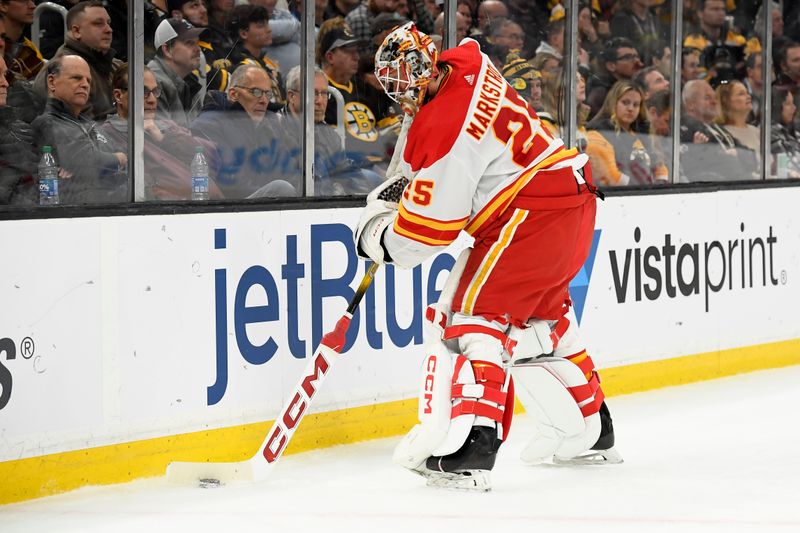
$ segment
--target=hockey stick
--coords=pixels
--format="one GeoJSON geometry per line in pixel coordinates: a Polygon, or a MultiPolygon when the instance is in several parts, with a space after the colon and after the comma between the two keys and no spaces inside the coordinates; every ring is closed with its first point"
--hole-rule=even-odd
{"type": "MultiPolygon", "coordinates": [[[[260,481],[267,477],[271,468],[282,454],[307,411],[336,357],[345,344],[345,337],[352,317],[373,280],[379,264],[373,262],[366,272],[344,315],[338,321],[333,331],[324,335],[314,355],[309,361],[288,402],[284,406],[255,455],[248,460],[237,462],[173,462],[168,465],[166,475],[168,481],[181,484],[199,484],[204,487],[213,487],[234,481],[260,481]]],[[[394,152],[387,169],[387,178],[395,176],[412,118],[407,115],[403,121],[394,152]]],[[[407,181],[398,180],[396,184],[381,191],[377,199],[398,202],[407,181]]]]}
{"type": "Polygon", "coordinates": [[[373,262],[366,272],[344,315],[339,319],[334,329],[323,337],[314,355],[309,361],[289,400],[284,406],[255,455],[248,460],[237,462],[174,462],[167,465],[167,481],[182,484],[195,484],[199,482],[202,486],[214,486],[235,481],[260,481],[267,477],[271,467],[279,459],[307,411],[310,404],[322,385],[336,357],[344,346],[346,333],[349,327],[352,317],[373,280],[379,264],[373,262]]]}

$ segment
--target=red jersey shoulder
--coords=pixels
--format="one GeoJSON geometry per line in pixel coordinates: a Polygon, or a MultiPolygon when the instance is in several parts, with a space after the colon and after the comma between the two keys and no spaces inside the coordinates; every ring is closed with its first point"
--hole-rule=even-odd
{"type": "Polygon", "coordinates": [[[428,167],[449,153],[460,135],[481,71],[483,60],[478,43],[473,40],[466,40],[461,46],[443,52],[440,58],[440,62],[447,72],[436,96],[420,108],[412,124],[403,157],[411,166],[414,171],[428,167]]]}

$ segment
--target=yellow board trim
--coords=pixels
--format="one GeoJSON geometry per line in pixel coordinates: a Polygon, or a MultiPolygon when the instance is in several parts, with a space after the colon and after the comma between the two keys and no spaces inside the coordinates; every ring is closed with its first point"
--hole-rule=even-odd
{"type": "MultiPolygon", "coordinates": [[[[236,461],[245,459],[254,454],[272,423],[266,422],[151,439],[4,462],[0,464],[0,505],[64,492],[84,486],[120,483],[139,478],[163,475],[168,463],[175,460],[202,461],[236,461]]],[[[800,364],[800,339],[785,341],[602,369],[603,389],[607,396],[621,395],[728,376],[741,373],[800,364]]],[[[362,407],[308,415],[287,449],[287,455],[330,446],[398,435],[405,432],[417,422],[417,399],[410,399],[362,407]]],[[[518,403],[515,411],[522,412],[518,403]]]]}

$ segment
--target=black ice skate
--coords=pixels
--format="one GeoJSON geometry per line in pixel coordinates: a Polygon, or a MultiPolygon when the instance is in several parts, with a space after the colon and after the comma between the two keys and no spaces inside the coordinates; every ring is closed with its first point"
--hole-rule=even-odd
{"type": "Polygon", "coordinates": [[[599,410],[601,425],[600,435],[595,444],[591,447],[590,451],[582,455],[571,458],[560,458],[556,456],[553,459],[556,464],[573,464],[581,465],[604,464],[618,464],[624,462],[618,451],[614,448],[615,440],[613,425],[613,421],[611,417],[610,412],[605,402],[603,402],[599,410]]]}
{"type": "Polygon", "coordinates": [[[429,457],[420,473],[427,478],[427,486],[438,487],[459,490],[486,491],[491,490],[490,479],[490,472],[495,463],[497,452],[502,442],[496,438],[496,428],[475,425],[471,430],[468,438],[461,448],[452,454],[439,457],[435,456],[429,457]]]}

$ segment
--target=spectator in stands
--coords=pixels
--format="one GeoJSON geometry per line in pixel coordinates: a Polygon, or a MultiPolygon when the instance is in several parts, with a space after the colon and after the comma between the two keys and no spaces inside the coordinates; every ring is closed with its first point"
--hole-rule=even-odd
{"type": "Polygon", "coordinates": [[[650,44],[646,51],[647,57],[649,57],[652,66],[656,67],[668,81],[672,76],[671,67],[672,57],[671,48],[663,41],[657,41],[650,44]]]}
{"type": "MultiPolygon", "coordinates": [[[[276,7],[277,0],[251,0],[250,4],[264,7],[267,11],[269,16],[268,23],[271,31],[272,43],[264,49],[264,53],[278,65],[282,78],[295,66],[300,64],[301,49],[300,45],[301,27],[300,21],[290,11],[276,7]]],[[[321,24],[323,10],[326,2],[321,3],[317,0],[315,7],[320,18],[317,23],[321,24]]]]}
{"type": "MultiPolygon", "coordinates": [[[[624,37],[631,41],[636,49],[644,53],[653,42],[657,42],[662,36],[662,32],[656,19],[650,9],[654,0],[622,0],[620,9],[611,20],[611,32],[616,37],[624,37]]],[[[650,58],[646,54],[643,58],[645,64],[650,64],[650,58]]]]}
{"type": "Polygon", "coordinates": [[[242,64],[234,70],[227,93],[211,92],[202,113],[191,125],[192,134],[212,141],[216,146],[220,162],[216,180],[226,199],[295,196],[303,189],[298,181],[292,184],[281,178],[287,175],[290,162],[286,156],[285,147],[288,141],[281,131],[277,114],[268,110],[272,89],[272,81],[264,69],[256,65],[242,64]]]}
{"type": "Polygon", "coordinates": [[[361,0],[328,0],[328,6],[325,11],[324,19],[327,20],[338,17],[345,17],[354,9],[360,5],[361,0]]]}
{"type": "Polygon", "coordinates": [[[540,72],[544,81],[549,77],[560,74],[561,70],[561,60],[549,53],[545,52],[539,52],[530,61],[534,69],[540,72]]]}
{"type": "MultiPolygon", "coordinates": [[[[335,27],[320,37],[320,51],[322,55],[322,68],[328,78],[330,85],[340,92],[344,100],[344,116],[348,157],[365,165],[384,161],[386,152],[385,145],[391,140],[382,136],[378,126],[379,121],[391,117],[392,113],[389,108],[382,107],[386,100],[381,98],[382,91],[378,91],[363,79],[357,77],[359,62],[357,47],[360,41],[345,28],[335,27]]],[[[332,99],[328,105],[325,117],[326,122],[333,125],[338,124],[336,100],[332,99]]]]}
{"type": "Polygon", "coordinates": [[[684,48],[682,51],[681,74],[681,84],[684,85],[689,81],[699,79],[702,73],[700,66],[700,51],[694,48],[684,48]]]}
{"type": "Polygon", "coordinates": [[[235,4],[235,0],[207,0],[207,5],[209,21],[204,41],[205,40],[213,45],[214,49],[226,54],[234,46],[234,42],[230,37],[227,27],[227,21],[230,13],[233,9],[235,4]]]}
{"type": "Polygon", "coordinates": [[[750,94],[752,99],[753,110],[748,118],[748,122],[752,124],[759,124],[761,119],[761,95],[764,89],[762,70],[762,54],[759,52],[750,54],[745,60],[746,76],[742,81],[750,94]]]}
{"type": "Polygon", "coordinates": [[[560,60],[562,60],[564,49],[564,41],[565,19],[563,18],[549,24],[547,28],[546,40],[542,41],[536,49],[536,55],[543,52],[551,54],[560,60]]]}
{"type": "MultiPolygon", "coordinates": [[[[382,179],[375,172],[355,167],[347,157],[342,145],[342,139],[331,126],[325,123],[324,119],[329,97],[327,76],[318,67],[315,71],[314,94],[315,152],[315,195],[322,196],[357,194],[365,194],[375,187],[382,179]]],[[[303,102],[301,97],[300,70],[299,66],[292,69],[287,76],[287,105],[284,111],[284,121],[282,125],[286,130],[294,160],[292,173],[300,177],[302,173],[301,149],[302,133],[301,113],[303,108],[303,102]]]]}
{"type": "MultiPolygon", "coordinates": [[[[459,12],[456,12],[456,44],[466,37],[469,29],[469,19],[459,12]]],[[[434,33],[443,38],[444,36],[444,13],[440,13],[436,18],[434,24],[434,33]]]]}
{"type": "MultiPolygon", "coordinates": [[[[223,91],[226,89],[232,64],[228,57],[228,51],[217,50],[212,43],[206,40],[208,31],[203,31],[199,36],[198,44],[202,53],[199,67],[183,79],[190,87],[193,101],[203,101],[206,91],[215,90],[223,91]]],[[[205,30],[209,24],[208,12],[204,0],[169,0],[170,17],[187,20],[193,27],[205,30]]]]}
{"type": "Polygon", "coordinates": [[[588,80],[587,95],[587,104],[591,107],[590,116],[596,116],[605,101],[607,92],[613,84],[619,81],[630,81],[635,74],[643,67],[638,51],[628,39],[616,37],[607,42],[600,59],[602,63],[601,72],[588,80]]]}
{"type": "Polygon", "coordinates": [[[665,90],[669,90],[669,83],[661,73],[654,65],[641,70],[633,77],[633,81],[639,85],[645,91],[645,100],[654,94],[654,93],[665,90]]]}
{"type": "Polygon", "coordinates": [[[595,180],[604,185],[610,186],[633,185],[646,185],[658,183],[665,183],[668,178],[668,172],[661,155],[657,153],[651,139],[644,103],[644,94],[641,88],[630,80],[616,82],[609,92],[600,113],[587,125],[588,133],[587,153],[590,157],[595,180]]]}
{"type": "Polygon", "coordinates": [[[662,90],[651,95],[646,101],[647,116],[654,134],[658,136],[667,137],[671,136],[670,124],[671,120],[671,96],[669,90],[662,90]]]}
{"type": "Polygon", "coordinates": [[[726,20],[726,0],[698,0],[698,8],[699,26],[690,31],[684,40],[683,46],[697,49],[701,51],[701,67],[707,70],[720,70],[719,62],[723,60],[730,62],[733,66],[744,58],[744,52],[745,38],[734,30],[726,20]]]}
{"type": "Polygon", "coordinates": [[[579,41],[583,48],[593,56],[601,54],[603,45],[596,26],[596,17],[590,1],[582,0],[579,5],[578,28],[579,41]]]}
{"type": "MultiPolygon", "coordinates": [[[[205,149],[206,157],[211,158],[215,146],[207,140],[193,137],[188,129],[182,127],[171,121],[156,118],[157,100],[160,91],[155,76],[149,68],[145,67],[143,76],[144,96],[144,141],[143,152],[145,200],[191,200],[191,179],[190,164],[196,152],[194,147],[201,146],[205,149]]],[[[115,72],[112,80],[114,100],[117,114],[111,115],[100,127],[116,150],[127,153],[128,142],[129,110],[127,63],[123,63],[115,72]]],[[[210,195],[211,199],[219,199],[223,197],[213,178],[209,180],[210,195]]]]}
{"type": "Polygon", "coordinates": [[[171,120],[182,126],[186,127],[197,114],[200,102],[192,100],[191,88],[184,79],[199,67],[201,53],[198,44],[198,39],[203,30],[192,26],[188,21],[176,18],[170,18],[162,21],[156,31],[155,37],[156,57],[147,64],[156,77],[161,91],[158,101],[158,112],[160,117],[171,120]]]}
{"type": "MultiPolygon", "coordinates": [[[[496,45],[504,47],[506,50],[515,52],[521,54],[525,46],[525,34],[521,26],[515,22],[509,19],[498,18],[491,21],[487,27],[485,35],[496,45]]],[[[558,44],[556,36],[556,46],[549,46],[545,49],[540,48],[538,51],[546,51],[560,58],[560,53],[556,47],[558,44]]]]}
{"type": "Polygon", "coordinates": [[[682,94],[684,116],[680,120],[680,139],[682,144],[681,173],[684,179],[690,181],[725,181],[754,178],[754,163],[740,157],[735,138],[726,130],[715,122],[718,113],[715,92],[706,80],[690,80],[685,85],[682,94]]]}
{"type": "Polygon", "coordinates": [[[10,82],[12,76],[18,79],[32,80],[44,66],[44,59],[40,51],[26,35],[30,31],[30,26],[33,21],[34,11],[36,6],[33,0],[0,0],[0,12],[3,16],[5,23],[5,58],[8,70],[7,76],[10,82]]]}
{"type": "Polygon", "coordinates": [[[15,203],[35,203],[34,193],[35,189],[33,176],[36,172],[38,157],[35,148],[33,130],[29,125],[19,119],[15,109],[7,105],[7,91],[9,84],[6,78],[7,68],[4,60],[0,54],[0,205],[15,203]],[[27,197],[23,194],[28,193],[27,197]]]}
{"type": "MultiPolygon", "coordinates": [[[[80,1],[68,11],[66,20],[68,32],[63,45],[59,47],[54,56],[75,55],[82,57],[89,64],[92,84],[88,108],[84,111],[96,121],[104,120],[106,116],[114,112],[111,81],[114,70],[121,62],[115,59],[116,52],[111,46],[112,38],[111,20],[101,0],[80,1]]],[[[39,94],[47,94],[47,74],[43,71],[37,76],[34,86],[39,94]]]]}
{"type": "Polygon", "coordinates": [[[752,111],[752,99],[744,84],[736,79],[719,85],[716,90],[716,97],[718,113],[717,121],[736,141],[738,146],[750,150],[753,154],[747,154],[748,158],[752,155],[756,160],[760,159],[760,129],[746,122],[752,111]]]}
{"type": "Polygon", "coordinates": [[[545,32],[549,25],[550,14],[548,10],[542,7],[543,2],[535,2],[528,0],[505,0],[504,2],[508,8],[508,17],[526,30],[526,49],[523,50],[522,57],[532,57],[533,52],[545,37],[545,32]]]}
{"type": "Polygon", "coordinates": [[[542,109],[542,78],[541,73],[534,69],[530,62],[526,61],[513,52],[510,52],[507,56],[501,72],[503,76],[522,98],[526,100],[531,107],[537,112],[542,109]]]}
{"type": "Polygon", "coordinates": [[[477,30],[481,33],[485,33],[487,26],[494,20],[500,18],[508,18],[509,14],[508,7],[500,0],[485,0],[479,4],[477,10],[477,30]]]}
{"type": "Polygon", "coordinates": [[[58,162],[63,170],[60,188],[61,202],[66,204],[83,203],[97,203],[126,200],[127,179],[125,173],[128,158],[124,152],[117,151],[99,131],[94,121],[87,115],[82,113],[89,100],[91,84],[91,72],[88,64],[81,56],[65,55],[51,60],[46,66],[48,94],[46,111],[32,123],[35,138],[39,147],[46,145],[52,146],[58,162]]]}
{"type": "Polygon", "coordinates": [[[800,42],[788,42],[782,49],[780,53],[779,71],[774,84],[781,87],[785,87],[792,91],[796,98],[800,89],[800,42]]]}
{"type": "MultiPolygon", "coordinates": [[[[550,135],[564,139],[566,138],[566,130],[564,122],[566,117],[566,106],[567,102],[564,96],[564,85],[565,77],[559,72],[555,75],[544,78],[542,92],[542,107],[537,112],[544,126],[550,135]]],[[[575,89],[577,134],[576,135],[576,148],[581,152],[585,152],[587,144],[586,120],[588,115],[588,107],[585,103],[586,93],[586,86],[585,77],[581,72],[577,72],[575,89]]]]}
{"type": "Polygon", "coordinates": [[[272,43],[271,28],[269,24],[269,14],[263,6],[242,4],[235,7],[231,12],[228,22],[228,28],[231,38],[238,43],[231,51],[231,60],[236,67],[243,64],[255,65],[264,69],[271,78],[272,96],[269,107],[273,111],[277,111],[285,105],[285,99],[282,87],[282,79],[280,73],[280,66],[262,51],[272,43]]]}
{"type": "Polygon", "coordinates": [[[784,34],[784,22],[780,4],[773,0],[764,0],[760,5],[755,19],[750,26],[752,30],[745,46],[745,57],[762,52],[762,50],[765,10],[768,5],[772,24],[772,47],[774,64],[778,64],[777,56],[782,47],[790,41],[784,34]]]}
{"type": "Polygon", "coordinates": [[[786,169],[787,177],[794,178],[800,178],[800,136],[796,128],[795,122],[797,115],[796,98],[786,87],[774,87],[772,91],[772,108],[771,118],[772,122],[771,137],[771,152],[773,156],[771,170],[773,176],[778,176],[778,155],[786,159],[786,169]]]}

